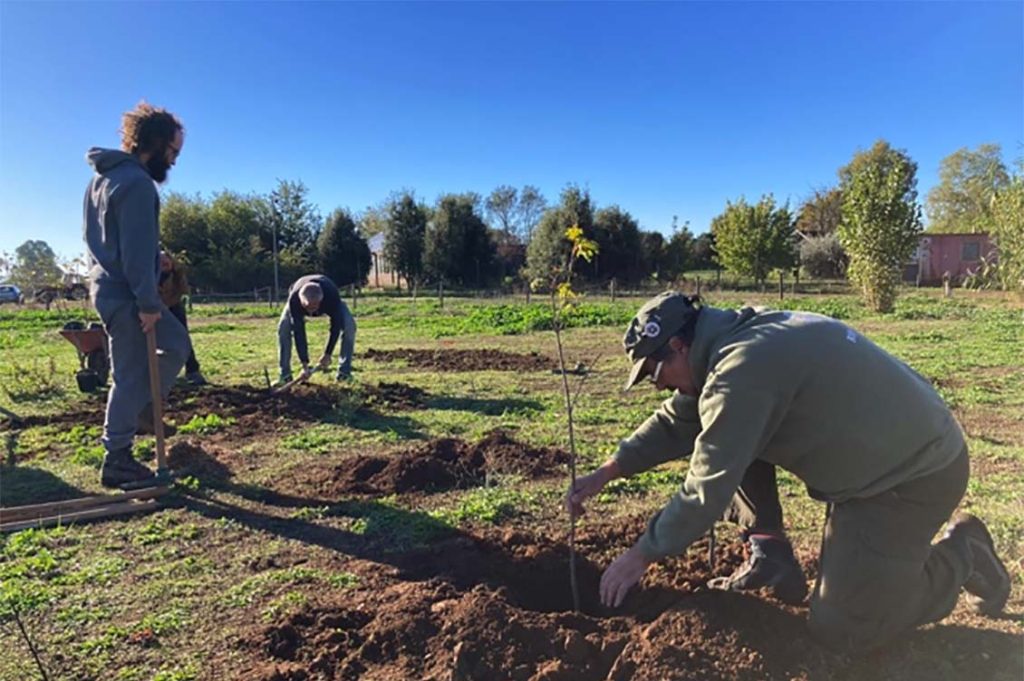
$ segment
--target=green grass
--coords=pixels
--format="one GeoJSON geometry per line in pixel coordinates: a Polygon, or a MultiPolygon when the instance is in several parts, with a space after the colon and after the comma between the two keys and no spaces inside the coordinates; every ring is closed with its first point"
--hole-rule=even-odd
{"type": "Polygon", "coordinates": [[[180,426],[177,431],[183,434],[210,434],[226,428],[235,422],[235,419],[231,417],[223,417],[217,414],[208,414],[204,416],[196,415],[186,423],[180,426]]]}

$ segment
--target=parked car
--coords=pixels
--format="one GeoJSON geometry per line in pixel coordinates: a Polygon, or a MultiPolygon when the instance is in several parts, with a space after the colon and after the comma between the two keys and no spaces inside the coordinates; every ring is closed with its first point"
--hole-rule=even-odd
{"type": "Polygon", "coordinates": [[[0,286],[0,304],[5,303],[10,303],[21,304],[23,301],[23,297],[19,288],[12,284],[4,284],[0,286]]]}

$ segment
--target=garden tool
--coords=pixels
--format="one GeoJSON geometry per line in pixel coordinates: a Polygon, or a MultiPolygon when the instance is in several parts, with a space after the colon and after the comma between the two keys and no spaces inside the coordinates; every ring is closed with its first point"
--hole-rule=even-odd
{"type": "Polygon", "coordinates": [[[174,478],[174,474],[167,464],[162,400],[159,369],[156,342],[156,333],[154,328],[146,334],[148,367],[150,380],[151,400],[153,411],[153,427],[156,444],[156,452],[157,468],[154,478],[120,486],[124,490],[141,489],[151,487],[169,486],[174,478]]]}
{"type": "Polygon", "coordinates": [[[289,390],[298,384],[303,383],[309,379],[318,370],[318,366],[312,366],[302,371],[298,377],[272,390],[271,394],[275,395],[283,393],[289,390]]]}

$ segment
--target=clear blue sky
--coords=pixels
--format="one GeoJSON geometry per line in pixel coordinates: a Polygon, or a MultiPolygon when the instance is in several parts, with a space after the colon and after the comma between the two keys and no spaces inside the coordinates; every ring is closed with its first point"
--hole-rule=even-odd
{"type": "Polygon", "coordinates": [[[397,189],[410,188],[431,202],[442,192],[488,192],[499,184],[537,184],[552,203],[569,181],[588,187],[598,205],[620,204],[647,229],[668,230],[673,214],[701,233],[729,199],[771,192],[796,204],[814,188],[834,183],[837,168],[882,137],[917,160],[921,199],[936,181],[939,160],[960,147],[999,142],[1009,163],[1024,151],[1024,2],[563,4],[143,2],[94,3],[0,2],[0,6],[0,251],[11,251],[27,238],[43,238],[65,257],[81,253],[81,204],[90,172],[82,157],[90,145],[117,147],[120,114],[142,98],[180,114],[188,130],[185,149],[164,190],[209,195],[222,189],[266,193],[281,179],[302,180],[323,214],[343,205],[359,211],[397,189]]]}

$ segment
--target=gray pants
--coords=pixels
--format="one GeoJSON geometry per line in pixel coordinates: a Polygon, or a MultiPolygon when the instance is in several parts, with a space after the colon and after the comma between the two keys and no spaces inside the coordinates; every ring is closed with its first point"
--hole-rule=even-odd
{"type": "Polygon", "coordinates": [[[913,627],[940,620],[951,612],[971,571],[970,548],[949,538],[932,544],[933,537],[957,507],[965,491],[969,472],[967,449],[948,467],[919,479],[909,481],[872,498],[851,500],[834,506],[825,527],[820,558],[822,572],[810,601],[809,627],[812,635],[830,648],[845,651],[873,648],[913,627]]]}
{"type": "MultiPolygon", "coordinates": [[[[339,340],[340,348],[338,374],[346,376],[350,374],[356,334],[356,322],[351,314],[343,305],[342,312],[343,325],[339,340]]],[[[279,368],[282,377],[291,375],[291,355],[293,338],[292,329],[292,324],[287,303],[279,320],[278,332],[279,368]]]]}
{"type": "MultiPolygon", "coordinates": [[[[142,331],[135,301],[111,300],[96,298],[95,305],[108,333],[113,383],[109,391],[102,441],[108,452],[131,446],[142,408],[151,408],[151,399],[146,338],[142,331]]],[[[184,327],[170,312],[166,306],[161,307],[161,317],[156,326],[156,336],[162,395],[165,399],[191,350],[189,336],[184,327]]]]}

